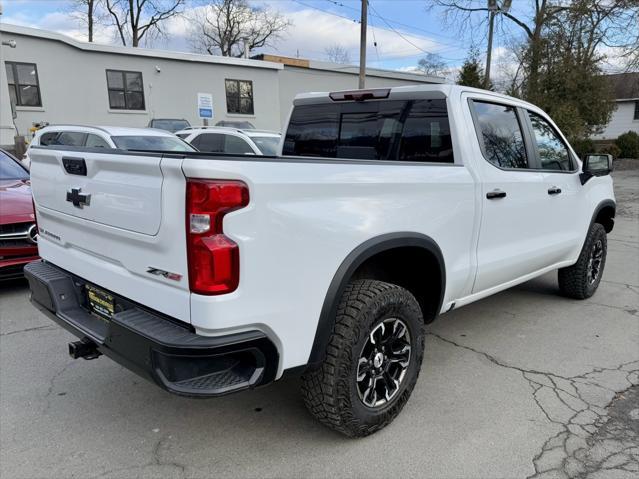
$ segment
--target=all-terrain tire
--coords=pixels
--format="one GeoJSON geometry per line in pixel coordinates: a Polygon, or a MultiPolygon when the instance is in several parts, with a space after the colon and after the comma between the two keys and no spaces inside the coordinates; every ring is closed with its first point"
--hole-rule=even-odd
{"type": "Polygon", "coordinates": [[[406,290],[396,285],[374,280],[358,280],[350,283],[342,296],[324,360],[319,366],[305,372],[302,378],[302,392],[305,404],[313,416],[327,426],[350,437],[363,437],[385,427],[398,415],[408,400],[418,378],[424,352],[424,323],[421,310],[414,296],[406,290]],[[365,404],[358,386],[359,362],[365,347],[369,349],[371,333],[380,331],[380,323],[395,324],[398,320],[407,327],[410,336],[403,336],[410,344],[410,357],[403,376],[387,403],[378,407],[370,407],[365,404]]]}
{"type": "Polygon", "coordinates": [[[607,240],[605,228],[600,223],[593,223],[589,230],[581,252],[577,261],[574,265],[560,269],[558,273],[559,288],[564,295],[576,299],[585,299],[591,297],[596,291],[601,280],[606,260],[607,248],[607,240]],[[597,265],[595,277],[593,273],[593,262],[597,265]]]}

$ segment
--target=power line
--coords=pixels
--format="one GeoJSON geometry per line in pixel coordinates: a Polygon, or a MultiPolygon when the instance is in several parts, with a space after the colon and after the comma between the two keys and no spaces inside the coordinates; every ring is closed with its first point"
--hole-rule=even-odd
{"type": "MultiPolygon", "coordinates": [[[[419,46],[412,42],[401,33],[399,31],[395,30],[393,26],[382,17],[379,17],[389,28],[391,30],[395,33],[405,41],[417,49],[425,53],[433,53],[423,49],[419,46]]],[[[369,4],[370,7],[373,12],[377,13],[377,12],[370,2],[369,4]]]]}
{"type": "MultiPolygon", "coordinates": [[[[380,29],[383,30],[390,31],[401,37],[405,41],[421,52],[426,53],[432,53],[434,52],[425,50],[407,38],[402,33],[397,30],[383,17],[371,5],[371,9],[375,12],[375,17],[380,19],[389,27],[380,29]]],[[[361,22],[332,11],[323,9],[298,0],[290,0],[295,3],[314,10],[347,20],[354,23],[360,24],[361,22]]],[[[444,60],[455,62],[459,61],[461,58],[455,58],[438,55],[444,60]]],[[[446,44],[430,38],[417,37],[430,42],[438,43],[445,46],[446,44]]],[[[451,49],[459,50],[459,46],[449,45],[451,49]]],[[[411,34],[414,38],[417,35],[411,34]]],[[[349,7],[348,8],[353,9],[353,7],[349,7]]]]}
{"type": "Polygon", "coordinates": [[[293,2],[312,9],[325,13],[344,19],[345,19],[358,24],[361,23],[359,20],[352,19],[352,18],[341,15],[334,12],[328,11],[303,2],[298,0],[292,0],[293,2]]]}
{"type": "MultiPolygon", "coordinates": [[[[414,30],[420,31],[427,34],[431,36],[440,37],[448,40],[452,40],[451,38],[441,34],[408,24],[392,19],[383,17],[377,13],[370,15],[380,19],[381,19],[390,23],[414,30]]],[[[347,5],[336,0],[324,0],[334,5],[345,8],[355,11],[358,11],[358,9],[349,5],[347,5]]],[[[443,45],[453,45],[444,42],[440,42],[436,40],[432,40],[443,45]]]]}

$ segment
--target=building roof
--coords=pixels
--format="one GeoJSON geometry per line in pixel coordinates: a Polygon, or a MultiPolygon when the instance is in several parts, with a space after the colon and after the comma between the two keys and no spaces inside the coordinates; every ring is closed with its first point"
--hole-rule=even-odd
{"type": "MultiPolygon", "coordinates": [[[[171,51],[138,47],[128,47],[117,45],[109,45],[79,41],[59,33],[40,29],[0,23],[0,31],[4,36],[9,34],[27,36],[59,42],[83,51],[108,53],[153,58],[193,62],[239,66],[277,70],[281,70],[285,68],[302,68],[346,73],[358,75],[358,66],[338,64],[312,60],[290,58],[277,55],[261,54],[250,59],[171,51]]],[[[441,77],[430,76],[418,73],[366,68],[366,76],[407,80],[428,83],[445,83],[445,79],[441,77]]]]}
{"type": "Polygon", "coordinates": [[[635,73],[624,73],[608,75],[606,77],[610,83],[613,91],[615,100],[630,100],[639,99],[639,72],[635,73]]]}
{"type": "MultiPolygon", "coordinates": [[[[341,64],[316,60],[311,60],[298,58],[294,58],[278,55],[260,53],[251,58],[282,64],[286,67],[293,68],[301,68],[313,70],[320,70],[345,73],[359,75],[359,66],[351,64],[341,64]]],[[[445,83],[448,81],[443,77],[428,75],[418,72],[390,70],[366,67],[366,77],[374,77],[389,78],[427,83],[445,83]]]]}
{"type": "Polygon", "coordinates": [[[279,63],[241,58],[217,56],[182,52],[178,52],[138,47],[128,47],[116,45],[108,45],[78,41],[65,35],[51,31],[14,25],[4,23],[0,23],[0,32],[4,36],[9,36],[8,34],[27,36],[55,41],[66,44],[77,49],[89,52],[98,52],[154,58],[204,63],[229,65],[278,70],[283,69],[283,65],[279,63]]]}

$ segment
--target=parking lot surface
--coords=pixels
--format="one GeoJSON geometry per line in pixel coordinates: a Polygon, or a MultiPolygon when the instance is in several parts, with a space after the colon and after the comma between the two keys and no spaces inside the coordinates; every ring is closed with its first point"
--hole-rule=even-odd
{"type": "Polygon", "coordinates": [[[0,476],[4,478],[259,477],[300,477],[567,478],[635,478],[639,476],[639,182],[639,169],[615,172],[615,186],[618,204],[616,226],[608,241],[608,258],[602,283],[594,297],[583,302],[560,297],[555,272],[440,317],[429,329],[423,368],[412,397],[403,412],[389,427],[365,439],[353,440],[338,435],[313,420],[303,407],[297,378],[287,379],[265,388],[212,400],[197,400],[171,396],[104,357],[94,361],[70,360],[65,348],[73,337],[36,311],[29,303],[26,283],[0,284],[0,476]]]}

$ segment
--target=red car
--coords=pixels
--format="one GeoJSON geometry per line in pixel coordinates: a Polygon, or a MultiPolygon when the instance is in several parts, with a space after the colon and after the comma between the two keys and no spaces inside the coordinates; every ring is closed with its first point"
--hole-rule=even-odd
{"type": "Polygon", "coordinates": [[[22,277],[24,265],[38,259],[37,240],[38,236],[34,213],[29,177],[29,173],[16,158],[3,150],[0,150],[0,280],[14,279],[22,277]]]}

